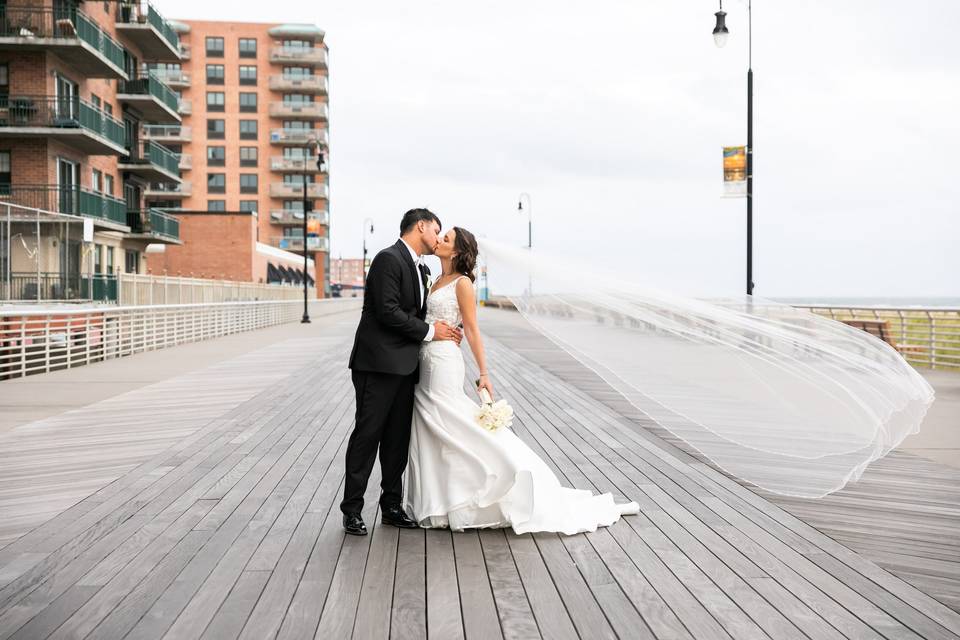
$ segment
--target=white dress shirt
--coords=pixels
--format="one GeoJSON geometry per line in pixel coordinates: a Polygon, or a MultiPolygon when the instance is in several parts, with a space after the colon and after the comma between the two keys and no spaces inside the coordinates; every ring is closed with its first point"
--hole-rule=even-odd
{"type": "MultiPolygon", "coordinates": [[[[422,262],[420,255],[404,240],[401,237],[401,240],[410,253],[415,265],[419,266],[422,262]]],[[[417,281],[419,289],[421,302],[425,300],[425,293],[423,280],[418,267],[417,272],[417,281]]],[[[423,340],[425,342],[432,341],[435,331],[434,325],[430,324],[426,335],[423,340]]]]}

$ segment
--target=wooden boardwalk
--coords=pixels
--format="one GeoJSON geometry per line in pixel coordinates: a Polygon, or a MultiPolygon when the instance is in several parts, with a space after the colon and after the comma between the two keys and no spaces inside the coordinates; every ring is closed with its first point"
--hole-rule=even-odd
{"type": "Polygon", "coordinates": [[[459,534],[380,527],[376,517],[376,478],[372,478],[365,517],[372,535],[359,539],[342,535],[338,507],[343,471],[343,448],[352,423],[353,396],[345,363],[353,322],[327,321],[325,336],[284,341],[225,363],[15,430],[0,437],[0,555],[0,638],[480,638],[943,638],[960,638],[960,613],[644,429],[577,382],[575,368],[559,376],[538,364],[533,350],[550,351],[549,343],[522,339],[526,354],[516,347],[517,327],[491,317],[489,351],[496,384],[517,410],[516,432],[540,453],[568,485],[639,501],[643,511],[597,533],[567,537],[547,534],[517,536],[498,529],[459,534]],[[41,507],[50,497],[61,501],[47,513],[41,507]]]}

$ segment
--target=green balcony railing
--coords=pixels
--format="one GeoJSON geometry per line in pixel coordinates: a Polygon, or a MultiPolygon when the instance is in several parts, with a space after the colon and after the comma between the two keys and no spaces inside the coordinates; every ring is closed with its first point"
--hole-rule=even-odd
{"type": "Polygon", "coordinates": [[[40,210],[89,217],[123,225],[127,224],[126,206],[124,201],[109,195],[99,193],[76,187],[62,187],[55,185],[22,185],[0,184],[0,202],[6,202],[40,210]]]}
{"type": "Polygon", "coordinates": [[[120,70],[124,68],[124,48],[115,40],[103,31],[98,25],[82,12],[70,7],[54,9],[28,6],[9,6],[4,3],[0,8],[0,37],[52,38],[63,39],[80,39],[89,45],[120,70]]]}
{"type": "Polygon", "coordinates": [[[170,25],[156,9],[151,2],[148,9],[148,21],[175,49],[179,49],[179,36],[170,25]]]}
{"type": "Polygon", "coordinates": [[[123,123],[109,116],[91,104],[76,97],[66,97],[23,95],[0,96],[0,127],[40,127],[83,128],[103,137],[119,146],[126,146],[126,133],[123,123]]]}
{"type": "Polygon", "coordinates": [[[133,80],[121,81],[118,93],[122,94],[143,95],[151,95],[161,101],[175,113],[179,112],[179,100],[176,93],[171,89],[154,74],[151,73],[146,76],[138,78],[133,80]]]}
{"type": "Polygon", "coordinates": [[[127,216],[128,225],[134,233],[148,234],[158,238],[179,240],[179,220],[173,216],[167,214],[157,209],[148,209],[146,210],[136,210],[128,211],[127,216]]]}

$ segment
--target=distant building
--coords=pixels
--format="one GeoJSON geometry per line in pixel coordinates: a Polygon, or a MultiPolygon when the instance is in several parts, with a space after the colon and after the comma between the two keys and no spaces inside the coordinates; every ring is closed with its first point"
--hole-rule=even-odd
{"type": "Polygon", "coordinates": [[[4,222],[0,231],[0,300],[52,300],[115,299],[117,272],[143,273],[146,266],[144,256],[148,243],[180,244],[179,220],[148,205],[145,196],[151,183],[163,183],[168,190],[182,189],[178,156],[147,133],[151,126],[180,128],[182,104],[164,78],[148,73],[147,64],[180,65],[180,39],[170,25],[149,2],[78,2],[70,0],[45,0],[19,4],[3,3],[0,24],[0,213],[4,222]]]}
{"type": "MultiPolygon", "coordinates": [[[[311,275],[319,284],[317,296],[329,295],[329,205],[327,173],[318,171],[315,154],[308,157],[306,143],[315,139],[328,162],[327,50],[323,31],[314,25],[246,23],[222,21],[177,21],[172,23],[183,43],[184,60],[152,65],[153,72],[170,84],[182,96],[182,126],[149,128],[151,137],[173,148],[179,155],[184,180],[179,185],[159,182],[147,194],[153,207],[213,214],[227,212],[255,213],[255,241],[287,252],[306,253],[316,261],[311,275]],[[304,179],[307,184],[309,214],[306,244],[304,240],[304,179]]],[[[233,222],[191,224],[182,231],[183,249],[171,253],[192,255],[183,261],[213,274],[223,270],[222,261],[236,243],[247,247],[249,238],[207,233],[208,227],[232,227],[233,222]]],[[[270,279],[265,266],[252,275],[254,281],[270,279]]],[[[158,272],[161,262],[151,256],[150,270],[158,272]]]]}

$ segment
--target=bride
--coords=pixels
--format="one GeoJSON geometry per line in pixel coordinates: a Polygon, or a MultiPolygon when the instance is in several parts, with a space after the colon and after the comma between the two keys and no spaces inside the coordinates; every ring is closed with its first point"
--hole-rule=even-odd
{"type": "MultiPolygon", "coordinates": [[[[610,494],[595,496],[589,491],[564,488],[549,468],[511,429],[487,430],[475,423],[477,404],[464,393],[465,364],[460,348],[452,341],[424,342],[419,355],[420,378],[415,394],[408,463],[404,480],[404,509],[423,527],[448,527],[454,530],[487,527],[512,527],[516,533],[546,531],[574,534],[613,524],[622,516],[640,512],[636,502],[618,505],[610,494]]],[[[478,248],[474,235],[456,226],[440,239],[435,251],[444,269],[427,298],[427,323],[442,321],[451,326],[462,326],[480,371],[480,388],[494,394],[478,325],[473,282],[478,248]]]]}

